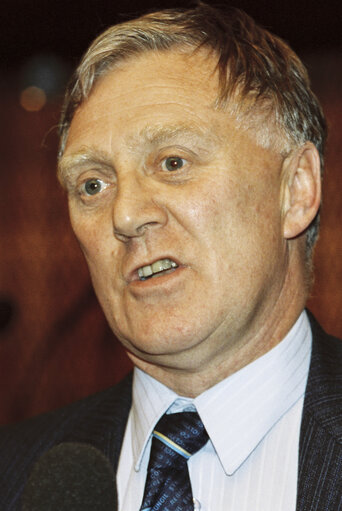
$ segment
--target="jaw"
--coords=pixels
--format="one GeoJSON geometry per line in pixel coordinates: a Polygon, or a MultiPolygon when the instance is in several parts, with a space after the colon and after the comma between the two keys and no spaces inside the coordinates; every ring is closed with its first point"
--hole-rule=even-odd
{"type": "MultiPolygon", "coordinates": [[[[168,325],[178,325],[177,334],[183,337],[182,343],[175,336],[175,327],[170,328],[170,337],[162,344],[160,339],[149,345],[147,350],[132,344],[125,339],[121,338],[128,351],[128,355],[135,365],[175,391],[179,395],[195,397],[225,378],[232,374],[266,353],[282,340],[298,318],[305,305],[306,297],[305,287],[301,284],[303,279],[301,259],[295,255],[290,264],[278,292],[270,300],[267,307],[261,308],[250,321],[248,330],[242,331],[236,330],[234,334],[232,325],[228,325],[224,319],[219,322],[215,331],[205,333],[196,329],[196,325],[188,323],[187,327],[181,330],[179,320],[173,316],[172,311],[168,316],[168,325]]],[[[147,338],[140,345],[147,347],[149,334],[153,338],[157,331],[152,332],[146,329],[147,338]]],[[[197,318],[197,326],[202,323],[201,318],[197,318]]],[[[165,330],[165,325],[160,327],[160,331],[165,330]]]]}

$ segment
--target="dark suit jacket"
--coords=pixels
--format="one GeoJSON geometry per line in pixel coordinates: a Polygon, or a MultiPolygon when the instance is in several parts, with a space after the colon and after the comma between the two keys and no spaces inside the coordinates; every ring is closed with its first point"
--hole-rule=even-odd
{"type": "MultiPolygon", "coordinates": [[[[19,511],[21,494],[33,462],[46,451],[58,443],[69,441],[85,442],[93,445],[102,451],[111,461],[116,470],[127,419],[131,404],[131,382],[131,374],[117,386],[87,398],[60,410],[36,417],[15,425],[0,428],[0,511],[19,511]]],[[[342,342],[325,334],[312,317],[313,351],[303,413],[300,441],[297,511],[342,511],[342,342]]]]}

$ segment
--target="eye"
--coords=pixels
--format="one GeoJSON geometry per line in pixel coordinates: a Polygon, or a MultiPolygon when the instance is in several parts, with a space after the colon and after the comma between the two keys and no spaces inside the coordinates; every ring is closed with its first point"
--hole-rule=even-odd
{"type": "Polygon", "coordinates": [[[178,170],[183,167],[186,162],[186,160],[180,157],[175,156],[171,156],[163,160],[162,164],[162,168],[163,170],[174,171],[178,170]]]}
{"type": "Polygon", "coordinates": [[[87,180],[83,185],[83,189],[86,194],[90,196],[96,195],[106,188],[105,184],[102,180],[94,178],[94,179],[87,180]]]}

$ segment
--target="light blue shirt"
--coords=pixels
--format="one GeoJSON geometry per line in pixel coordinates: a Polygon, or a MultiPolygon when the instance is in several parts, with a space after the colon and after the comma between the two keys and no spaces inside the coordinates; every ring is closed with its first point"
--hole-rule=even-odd
{"type": "Polygon", "coordinates": [[[173,413],[187,409],[197,409],[211,440],[188,463],[196,510],[208,511],[295,511],[296,503],[299,435],[304,396],[310,361],[312,337],[307,314],[303,312],[285,338],[275,347],[266,354],[206,391],[194,399],[180,397],[170,389],[140,370],[134,369],[133,402],[126,429],[117,476],[119,503],[119,511],[138,511],[142,500],[146,477],[151,441],[151,434],[155,425],[164,413],[173,413]]]}

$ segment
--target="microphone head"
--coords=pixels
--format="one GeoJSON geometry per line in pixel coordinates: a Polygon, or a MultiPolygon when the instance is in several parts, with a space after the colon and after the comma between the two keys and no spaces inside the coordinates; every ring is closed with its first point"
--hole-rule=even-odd
{"type": "Polygon", "coordinates": [[[109,460],[97,449],[91,445],[78,443],[63,443],[54,447],[43,455],[34,466],[23,493],[22,511],[114,511],[116,504],[116,496],[115,475],[109,460]]]}

